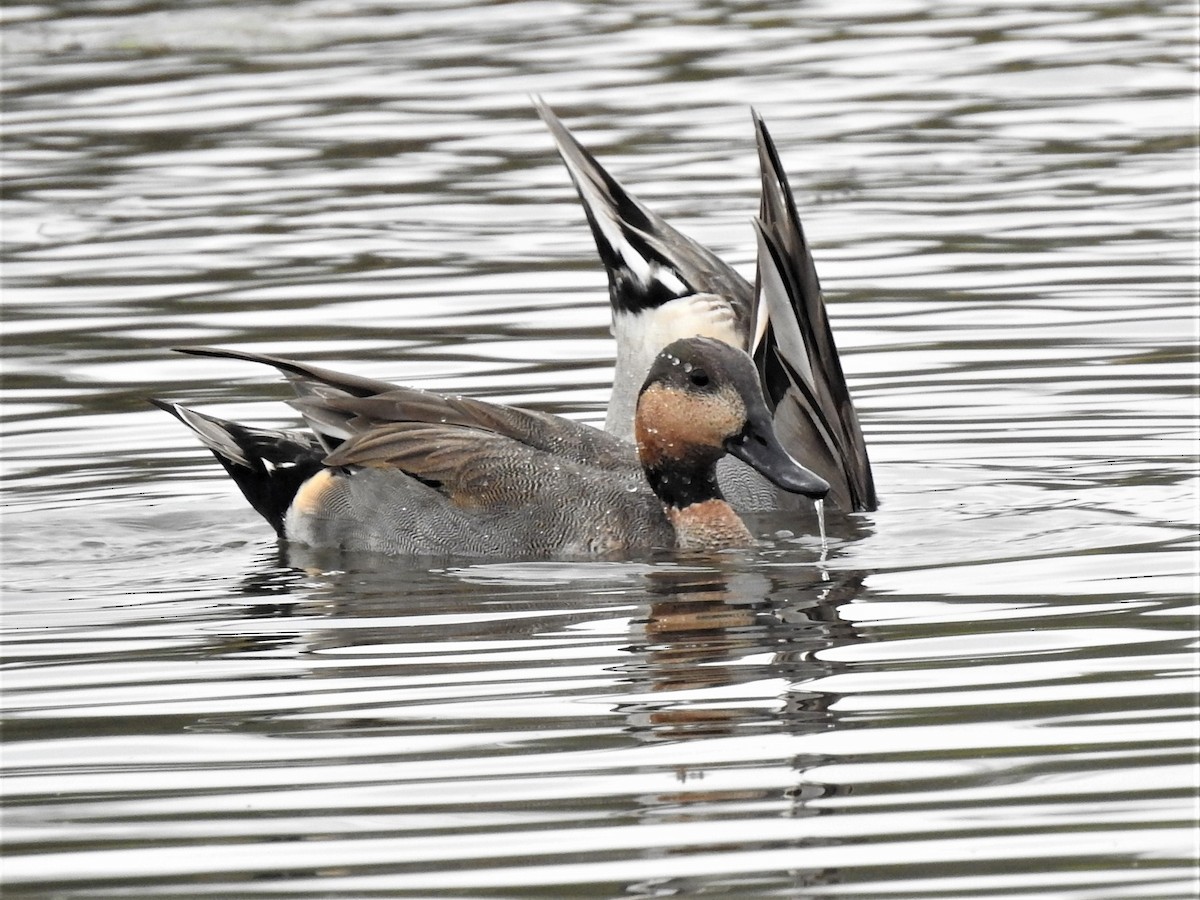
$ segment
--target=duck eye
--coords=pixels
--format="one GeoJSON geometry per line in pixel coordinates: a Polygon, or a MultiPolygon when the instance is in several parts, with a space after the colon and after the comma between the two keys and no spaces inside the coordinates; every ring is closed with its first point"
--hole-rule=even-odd
{"type": "Polygon", "coordinates": [[[694,369],[688,375],[689,379],[694,386],[699,387],[705,387],[709,385],[710,379],[706,371],[702,369],[694,369]]]}

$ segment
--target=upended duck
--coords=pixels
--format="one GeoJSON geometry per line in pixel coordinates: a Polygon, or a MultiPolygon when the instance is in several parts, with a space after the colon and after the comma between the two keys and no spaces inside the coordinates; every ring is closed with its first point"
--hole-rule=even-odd
{"type": "MultiPolygon", "coordinates": [[[[658,351],[673,340],[696,335],[715,337],[752,354],[775,429],[785,449],[830,483],[829,505],[846,512],[875,510],[878,502],[866,445],[837,351],[816,268],[777,149],[760,115],[753,113],[761,175],[761,195],[758,219],[758,270],[754,286],[700,243],[682,234],[642,203],[600,165],[539,97],[533,103],[548,128],[578,193],[608,278],[613,330],[617,348],[613,390],[605,424],[606,431],[630,439],[639,387],[658,351]]],[[[798,509],[798,496],[778,489],[732,459],[724,460],[719,471],[720,485],[738,512],[798,509]]]]}
{"type": "Polygon", "coordinates": [[[731,453],[780,489],[818,500],[826,495],[830,484],[792,459],[778,443],[750,356],[720,340],[696,337],[675,341],[656,356],[634,402],[633,442],[554,415],[405,387],[336,372],[278,357],[217,348],[180,348],[184,353],[264,363],[284,373],[297,392],[293,402],[312,432],[264,430],[225,421],[170,402],[152,401],[187,425],[219,461],[249,501],[282,538],[315,547],[409,555],[539,558],[622,556],[656,549],[715,550],[752,544],[751,532],[722,496],[716,477],[717,460],[731,453]]]}

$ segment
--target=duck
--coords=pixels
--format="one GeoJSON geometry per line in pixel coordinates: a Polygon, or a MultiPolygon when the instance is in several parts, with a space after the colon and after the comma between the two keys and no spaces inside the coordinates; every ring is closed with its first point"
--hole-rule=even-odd
{"type": "Polygon", "coordinates": [[[492,557],[547,559],[621,557],[661,550],[709,552],[754,545],[752,533],[722,495],[715,472],[718,461],[730,453],[781,490],[818,500],[829,492],[829,483],[790,457],[776,437],[752,359],[743,351],[712,337],[690,337],[674,341],[656,355],[635,399],[632,442],[582,423],[542,412],[396,385],[272,355],[212,347],[176,348],[191,355],[259,363],[275,368],[291,382],[306,429],[272,430],[230,422],[170,401],[150,400],[188,427],[230,475],[247,500],[283,540],[317,548],[417,556],[492,557]]]}
{"type": "MultiPolygon", "coordinates": [[[[767,407],[783,447],[830,484],[828,507],[850,513],[876,510],[878,499],[866,443],[841,364],[814,261],[776,145],[759,113],[752,111],[761,176],[760,208],[753,222],[758,248],[755,283],[750,283],[707,247],[681,233],[639,200],[597,161],[540,97],[531,100],[548,130],[579,196],[607,277],[616,351],[613,387],[604,426],[607,433],[632,439],[639,385],[661,349],[675,340],[700,335],[723,341],[752,355],[767,407]]],[[[733,457],[725,457],[719,468],[719,482],[729,502],[741,513],[800,510],[805,498],[774,485],[733,457]]]]}

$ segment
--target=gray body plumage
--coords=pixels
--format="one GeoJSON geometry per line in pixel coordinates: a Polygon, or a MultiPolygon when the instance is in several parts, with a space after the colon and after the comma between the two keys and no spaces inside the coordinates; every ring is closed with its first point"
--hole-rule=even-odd
{"type": "Polygon", "coordinates": [[[212,348],[186,348],[193,355],[245,360],[273,366],[289,378],[311,435],[250,428],[170,404],[159,403],[197,434],[281,537],[317,548],[460,557],[563,558],[622,556],[675,547],[716,548],[747,543],[751,535],[716,491],[714,465],[725,452],[739,454],[791,490],[823,495],[829,486],[787,457],[775,438],[750,358],[718,340],[693,338],[666,347],[647,378],[638,419],[648,450],[586,425],[547,414],[388,384],[273,356],[212,348]]]}
{"type": "Polygon", "coordinates": [[[499,508],[458,507],[440,492],[395,470],[364,468],[332,475],[319,509],[309,512],[290,510],[285,521],[285,537],[315,547],[348,548],[398,555],[528,558],[583,558],[620,556],[673,546],[675,536],[659,501],[649,489],[639,471],[625,475],[609,473],[600,478],[578,466],[559,464],[559,469],[513,468],[502,473],[509,487],[528,498],[524,506],[499,508]]]}
{"type": "MultiPolygon", "coordinates": [[[[190,354],[265,363],[283,372],[297,393],[292,405],[301,412],[325,452],[322,472],[301,486],[283,515],[281,536],[307,545],[414,555],[494,556],[547,558],[617,555],[673,546],[674,532],[658,499],[647,484],[633,445],[589,426],[552,415],[393,385],[274,356],[213,348],[185,348],[190,354]]],[[[220,428],[247,430],[179,407],[176,415],[197,432],[226,468],[244,464],[247,453],[234,446],[230,434],[218,441],[212,433],[220,428]]]]}

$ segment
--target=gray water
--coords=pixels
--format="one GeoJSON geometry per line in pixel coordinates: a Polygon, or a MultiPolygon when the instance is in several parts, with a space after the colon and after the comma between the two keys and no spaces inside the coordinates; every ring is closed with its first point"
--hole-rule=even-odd
{"type": "Polygon", "coordinates": [[[2,878],[5,898],[737,897],[1177,899],[1196,896],[1197,262],[1195,5],[1117,2],[609,3],[375,4],[354,0],[245,4],[85,1],[4,8],[4,798],[2,878]],[[284,552],[192,436],[143,400],[156,395],[263,425],[291,423],[286,387],[255,366],[172,355],[172,345],[204,343],[282,352],[354,372],[602,421],[613,362],[603,273],[569,181],[527,99],[540,92],[584,142],[642,199],[752,276],[757,183],[750,106],[772,127],[813,246],[884,502],[878,512],[832,519],[824,559],[814,520],[755,521],[765,544],[755,552],[622,563],[462,564],[284,552]]]}

